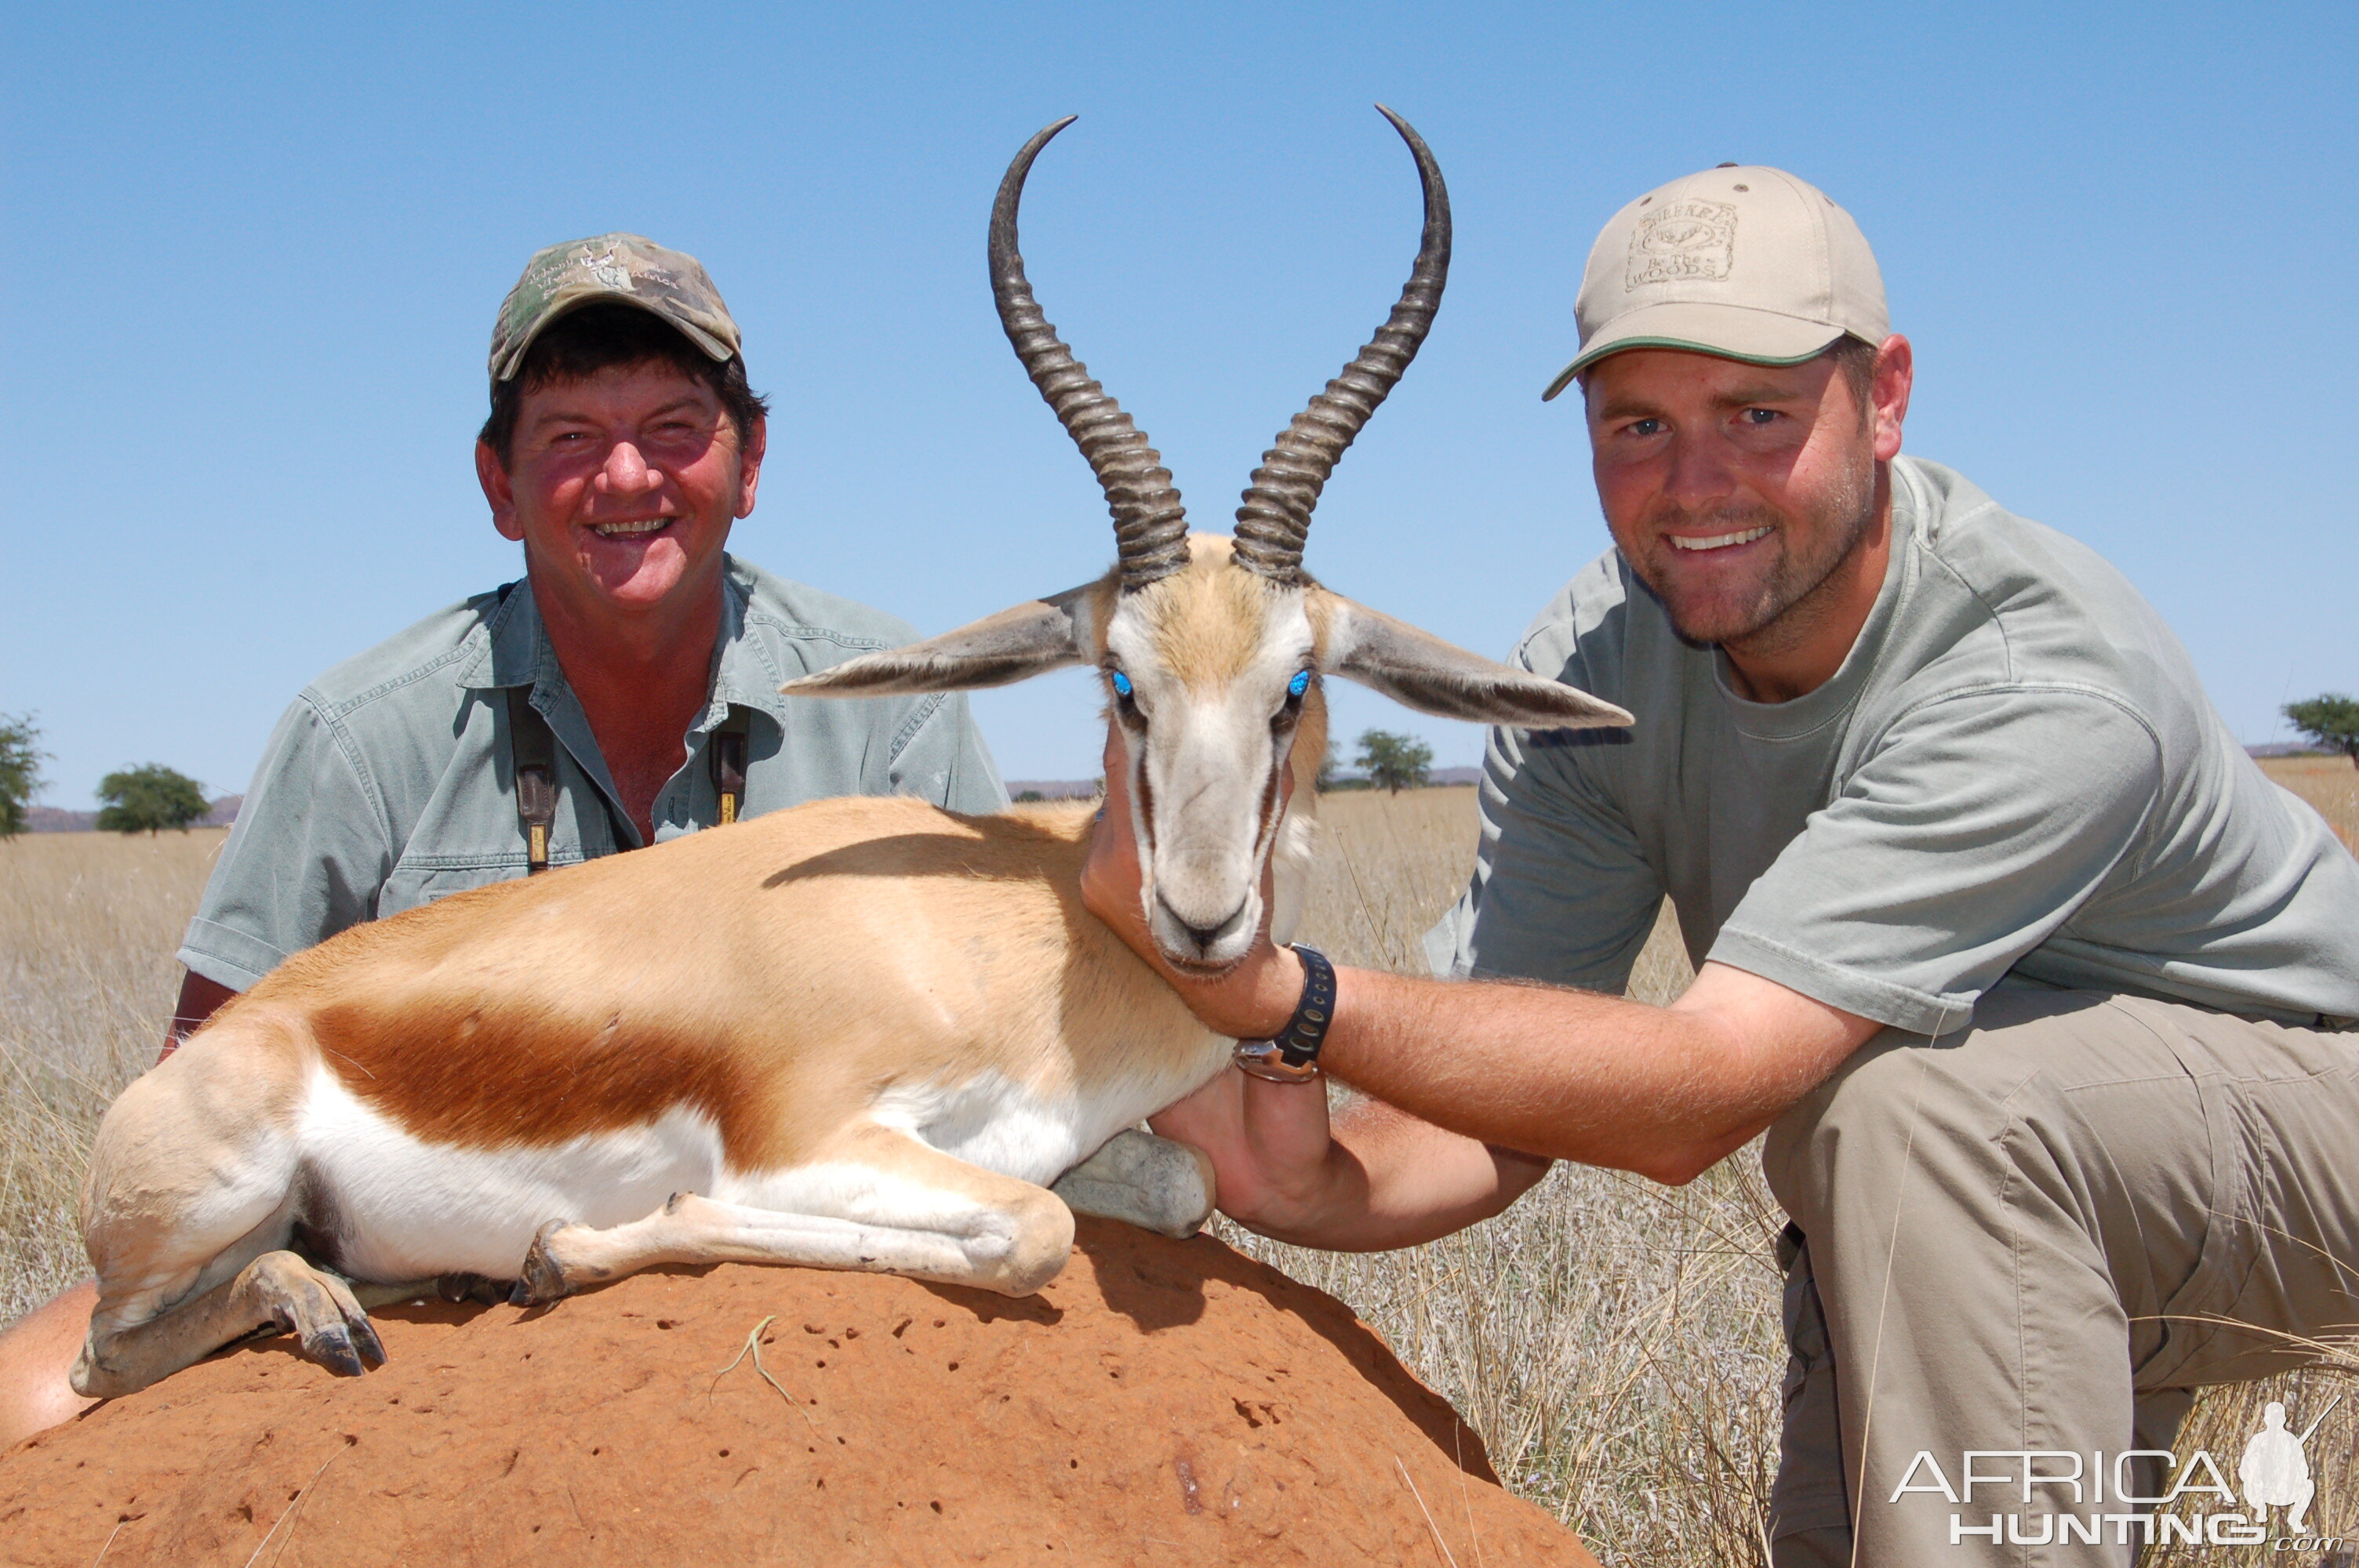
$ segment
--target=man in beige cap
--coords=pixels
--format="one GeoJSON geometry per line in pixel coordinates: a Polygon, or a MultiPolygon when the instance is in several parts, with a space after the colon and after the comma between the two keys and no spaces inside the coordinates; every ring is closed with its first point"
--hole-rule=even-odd
{"type": "MultiPolygon", "coordinates": [[[[288,956],[347,928],[470,888],[657,841],[821,796],[908,793],[963,811],[999,810],[1006,798],[962,696],[811,702],[777,696],[783,681],[916,638],[913,628],[882,612],[766,573],[724,550],[733,523],[753,512],[766,444],[765,402],[749,388],[737,325],[695,258],[619,232],[537,253],[497,313],[490,355],[490,409],[473,455],[495,528],[524,547],[525,577],[453,605],[329,671],[299,696],[273,734],[179,956],[188,970],[167,1048],[288,956]]],[[[63,1382],[92,1306],[88,1285],[67,1292],[0,1337],[0,1448],[86,1405],[63,1382]]]]}
{"type": "MultiPolygon", "coordinates": [[[[2263,778],[2207,703],[2184,650],[2119,573],[2066,535],[2011,515],[1951,470],[1899,454],[1914,367],[1908,340],[1890,334],[1878,268],[1854,220],[1815,188],[1775,168],[1726,166],[1660,188],[1618,212],[1593,250],[1576,305],[1582,350],[1547,395],[1579,382],[1599,494],[1614,545],[1542,610],[1514,659],[1628,708],[1630,730],[1492,735],[1473,882],[1428,943],[1443,983],[1340,968],[1325,1065],[1370,1098],[1331,1126],[1324,1091],[1229,1073],[1156,1123],[1212,1153],[1223,1208],[1265,1234],[1314,1246],[1375,1249],[1427,1239],[1503,1209],[1561,1157],[1684,1183],[1762,1133],[1767,1177],[1787,1213],[1785,1439],[1768,1530],[1778,1563],[2128,1563],[2163,1495],[2209,1477],[2164,1459],[2196,1386],[2257,1376],[2302,1358],[2286,1339],[2359,1321],[2348,1282],[2359,1279],[2359,868],[2312,813],[2263,778]],[[1668,895],[1699,972],[1686,995],[1660,1009],[1618,996],[1668,895]]],[[[1170,977],[1210,1025],[1244,1039],[1275,1036],[1301,1002],[1301,961],[1266,944],[1224,978],[1170,977]]],[[[1102,838],[1089,874],[1091,905],[1147,957],[1127,832],[1102,838]]],[[[2210,1497],[2205,1541],[2253,1539],[2232,1498],[2210,1497]]]]}

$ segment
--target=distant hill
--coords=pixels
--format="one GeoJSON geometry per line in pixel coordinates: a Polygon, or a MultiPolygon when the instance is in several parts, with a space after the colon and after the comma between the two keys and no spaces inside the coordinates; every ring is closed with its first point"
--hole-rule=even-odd
{"type": "MultiPolygon", "coordinates": [[[[1095,780],[1008,780],[1006,786],[1012,799],[1029,796],[1049,801],[1093,797],[1100,787],[1095,780]]],[[[1430,786],[1465,786],[1479,783],[1483,773],[1479,767],[1432,768],[1428,777],[1430,786]]],[[[1348,787],[1364,787],[1364,775],[1346,771],[1336,776],[1348,787]]]]}
{"type": "MultiPolygon", "coordinates": [[[[35,806],[26,808],[27,830],[35,833],[94,831],[98,813],[94,811],[77,811],[50,806],[35,806]]],[[[213,827],[232,826],[242,805],[242,795],[222,796],[213,801],[206,816],[194,826],[213,827]]]]}
{"type": "Polygon", "coordinates": [[[1098,785],[1095,780],[1012,780],[1005,782],[1010,799],[1029,797],[1051,801],[1092,797],[1097,794],[1098,785]]]}

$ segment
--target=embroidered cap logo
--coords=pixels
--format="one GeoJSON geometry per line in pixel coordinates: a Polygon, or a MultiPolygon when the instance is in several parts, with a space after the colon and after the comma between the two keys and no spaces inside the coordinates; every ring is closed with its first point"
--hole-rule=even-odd
{"type": "Polygon", "coordinates": [[[1625,289],[1668,282],[1725,280],[1730,275],[1738,213],[1734,204],[1683,197],[1642,218],[1631,235],[1625,289]]]}

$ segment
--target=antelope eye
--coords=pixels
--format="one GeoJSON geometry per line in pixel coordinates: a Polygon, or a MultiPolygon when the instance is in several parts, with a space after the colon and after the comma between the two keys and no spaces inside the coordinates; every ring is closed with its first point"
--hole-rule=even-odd
{"type": "Polygon", "coordinates": [[[1111,683],[1117,697],[1126,700],[1132,698],[1134,690],[1133,684],[1126,675],[1119,671],[1114,671],[1111,676],[1111,683]]]}
{"type": "Polygon", "coordinates": [[[1304,697],[1307,691],[1310,677],[1309,670],[1298,671],[1289,682],[1287,689],[1289,697],[1299,700],[1304,697]]]}

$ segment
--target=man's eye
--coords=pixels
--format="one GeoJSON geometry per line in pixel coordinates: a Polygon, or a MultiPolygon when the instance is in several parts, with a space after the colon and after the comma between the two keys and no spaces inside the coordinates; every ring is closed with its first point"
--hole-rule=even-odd
{"type": "Polygon", "coordinates": [[[1660,433],[1665,427],[1662,421],[1653,418],[1644,418],[1633,422],[1628,432],[1636,436],[1649,437],[1660,433]]]}
{"type": "Polygon", "coordinates": [[[1757,427],[1774,423],[1779,416],[1775,410],[1756,407],[1745,409],[1741,416],[1746,425],[1757,427]]]}

